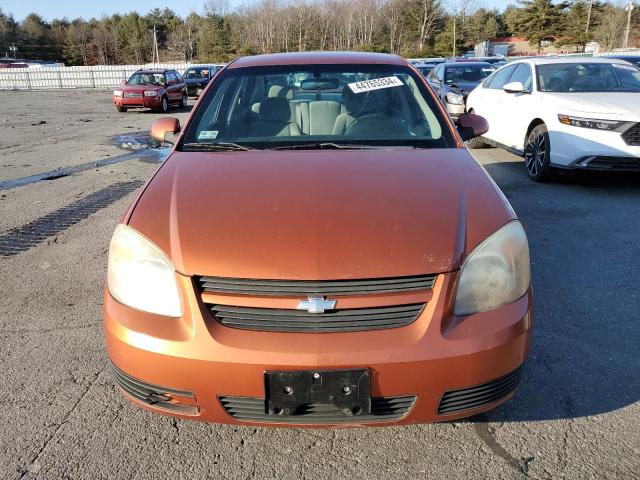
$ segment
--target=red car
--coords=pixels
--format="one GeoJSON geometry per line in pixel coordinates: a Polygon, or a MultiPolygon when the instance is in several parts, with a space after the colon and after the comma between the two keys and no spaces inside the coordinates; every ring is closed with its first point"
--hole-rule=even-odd
{"type": "Polygon", "coordinates": [[[176,70],[158,69],[151,69],[147,70],[139,70],[132,75],[128,81],[122,83],[121,87],[113,92],[113,102],[119,112],[125,112],[131,108],[147,108],[163,112],[167,112],[170,106],[186,108],[188,100],[187,93],[187,87],[181,75],[176,70]]]}

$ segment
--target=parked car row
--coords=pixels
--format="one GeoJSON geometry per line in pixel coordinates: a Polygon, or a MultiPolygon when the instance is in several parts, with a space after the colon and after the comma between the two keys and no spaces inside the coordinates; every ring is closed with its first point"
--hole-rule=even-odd
{"type": "Polygon", "coordinates": [[[526,58],[510,62],[496,69],[487,62],[449,61],[437,65],[427,76],[427,80],[454,121],[463,113],[474,113],[483,116],[489,123],[488,133],[468,141],[469,148],[481,148],[489,145],[500,146],[524,157],[527,173],[533,181],[546,181],[560,170],[581,170],[640,171],[640,57],[616,56],[607,58],[559,57],[526,58]]]}
{"type": "Polygon", "coordinates": [[[215,66],[200,65],[188,68],[182,75],[177,70],[167,69],[141,69],[132,74],[130,78],[121,82],[121,86],[113,92],[112,98],[118,112],[125,112],[129,109],[146,108],[165,113],[172,107],[186,108],[188,104],[188,96],[199,96],[204,90],[217,71],[215,66]]]}

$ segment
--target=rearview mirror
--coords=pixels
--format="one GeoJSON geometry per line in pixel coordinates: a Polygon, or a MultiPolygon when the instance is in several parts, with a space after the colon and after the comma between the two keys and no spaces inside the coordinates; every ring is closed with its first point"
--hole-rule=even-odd
{"type": "Polygon", "coordinates": [[[153,121],[151,129],[151,137],[156,140],[172,144],[176,142],[181,128],[179,120],[177,118],[169,117],[164,117],[153,121]]]}
{"type": "Polygon", "coordinates": [[[301,90],[334,90],[338,88],[339,84],[338,79],[327,78],[329,79],[306,79],[301,81],[300,86],[301,90]]]}
{"type": "Polygon", "coordinates": [[[471,139],[485,134],[489,130],[489,125],[487,121],[484,117],[470,113],[462,114],[458,117],[458,124],[457,129],[463,141],[467,141],[471,139]]]}
{"type": "Polygon", "coordinates": [[[524,88],[523,84],[519,81],[513,81],[515,82],[510,82],[506,84],[503,86],[503,90],[507,93],[529,93],[529,91],[524,88]]]}

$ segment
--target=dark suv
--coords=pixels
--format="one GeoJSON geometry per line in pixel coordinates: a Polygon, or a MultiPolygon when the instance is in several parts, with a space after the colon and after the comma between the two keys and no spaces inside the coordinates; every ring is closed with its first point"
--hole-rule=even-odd
{"type": "Polygon", "coordinates": [[[136,71],[127,82],[123,81],[120,87],[113,92],[113,102],[119,112],[125,112],[131,108],[147,108],[163,112],[167,112],[170,106],[187,107],[187,88],[185,82],[180,73],[174,70],[162,69],[145,69],[136,71]]]}
{"type": "Polygon", "coordinates": [[[454,121],[458,119],[459,115],[465,112],[466,96],[483,80],[496,70],[494,66],[486,62],[464,61],[450,61],[437,66],[431,71],[427,77],[428,82],[442,101],[454,121]]]}
{"type": "Polygon", "coordinates": [[[183,75],[187,86],[187,92],[189,96],[199,96],[204,90],[213,76],[214,76],[217,70],[215,66],[208,65],[192,66],[186,70],[183,75]]]}

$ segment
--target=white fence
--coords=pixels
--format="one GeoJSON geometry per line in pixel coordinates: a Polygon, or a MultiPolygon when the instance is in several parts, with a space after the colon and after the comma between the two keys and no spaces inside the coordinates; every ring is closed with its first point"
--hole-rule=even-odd
{"type": "Polygon", "coordinates": [[[85,88],[110,88],[117,87],[123,79],[127,79],[136,71],[142,68],[163,68],[174,69],[182,73],[187,68],[193,65],[184,63],[177,64],[159,64],[106,66],[72,67],[58,67],[14,68],[0,69],[0,90],[33,90],[56,89],[85,88]]]}

